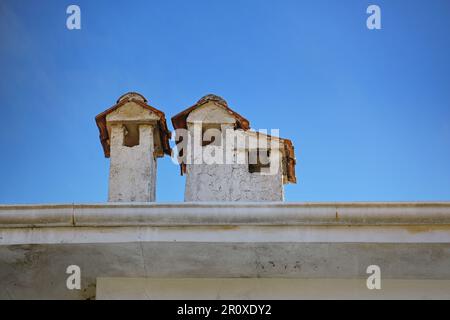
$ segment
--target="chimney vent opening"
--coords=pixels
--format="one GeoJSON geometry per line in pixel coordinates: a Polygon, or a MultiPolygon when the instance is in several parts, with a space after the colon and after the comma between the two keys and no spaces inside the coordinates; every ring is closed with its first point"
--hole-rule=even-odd
{"type": "Polygon", "coordinates": [[[139,132],[139,126],[136,124],[128,124],[123,126],[125,127],[124,134],[123,145],[127,147],[133,147],[139,145],[140,141],[139,132]]]}
{"type": "Polygon", "coordinates": [[[248,169],[250,173],[260,173],[266,168],[270,168],[270,150],[263,150],[258,149],[256,150],[250,150],[248,153],[248,169]]]}
{"type": "Polygon", "coordinates": [[[206,124],[202,125],[202,146],[212,145],[213,146],[221,146],[222,144],[222,136],[221,125],[219,124],[206,124]]]}

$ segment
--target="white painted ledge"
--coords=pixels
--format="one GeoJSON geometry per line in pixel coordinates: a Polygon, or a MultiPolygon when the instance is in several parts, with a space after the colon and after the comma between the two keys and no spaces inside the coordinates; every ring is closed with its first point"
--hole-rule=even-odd
{"type": "Polygon", "coordinates": [[[162,226],[346,226],[445,225],[450,225],[450,202],[403,202],[381,203],[367,202],[333,203],[221,203],[127,203],[79,204],[8,205],[0,205],[0,229],[9,228],[92,227],[162,226]]]}

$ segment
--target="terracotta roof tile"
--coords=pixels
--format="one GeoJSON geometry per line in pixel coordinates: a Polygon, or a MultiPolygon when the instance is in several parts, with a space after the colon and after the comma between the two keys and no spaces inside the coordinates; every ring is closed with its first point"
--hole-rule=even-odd
{"type": "Polygon", "coordinates": [[[249,121],[240,115],[236,112],[229,108],[227,102],[222,98],[216,95],[208,94],[200,99],[197,103],[174,116],[171,119],[173,126],[176,129],[182,128],[187,129],[187,124],[186,122],[187,118],[192,111],[211,101],[221,106],[228,112],[236,119],[236,129],[248,130],[250,127],[249,121]]]}

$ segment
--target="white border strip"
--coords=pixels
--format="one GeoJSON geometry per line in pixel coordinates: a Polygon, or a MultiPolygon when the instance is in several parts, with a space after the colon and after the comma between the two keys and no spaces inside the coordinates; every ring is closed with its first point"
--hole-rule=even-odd
{"type": "Polygon", "coordinates": [[[141,226],[222,226],[263,225],[268,226],[291,225],[450,225],[450,202],[427,203],[288,203],[220,203],[130,203],[39,205],[0,205],[0,228],[58,227],[141,226]]]}

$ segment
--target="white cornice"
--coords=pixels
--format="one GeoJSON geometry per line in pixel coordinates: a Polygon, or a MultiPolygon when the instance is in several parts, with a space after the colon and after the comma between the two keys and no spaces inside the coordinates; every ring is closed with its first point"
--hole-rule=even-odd
{"type": "Polygon", "coordinates": [[[45,204],[23,205],[0,205],[0,228],[61,227],[97,227],[120,226],[315,226],[334,226],[415,225],[450,225],[450,202],[344,202],[337,203],[331,202],[313,203],[222,203],[114,203],[92,204],[45,204]]]}

